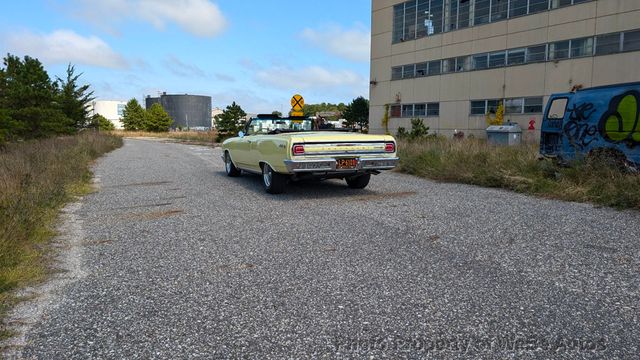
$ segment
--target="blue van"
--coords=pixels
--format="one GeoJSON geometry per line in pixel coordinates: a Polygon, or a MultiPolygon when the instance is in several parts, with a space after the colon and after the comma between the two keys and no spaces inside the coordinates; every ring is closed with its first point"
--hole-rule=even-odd
{"type": "Polygon", "coordinates": [[[611,149],[624,156],[629,163],[640,166],[640,82],[588,88],[567,93],[554,94],[550,97],[545,110],[542,124],[540,150],[541,155],[549,157],[555,157],[564,162],[583,157],[601,149],[611,149]]]}

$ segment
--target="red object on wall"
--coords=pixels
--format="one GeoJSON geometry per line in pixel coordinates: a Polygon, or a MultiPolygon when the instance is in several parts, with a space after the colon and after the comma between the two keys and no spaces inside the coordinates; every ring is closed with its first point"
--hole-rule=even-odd
{"type": "Polygon", "coordinates": [[[532,117],[530,121],[529,120],[529,125],[528,130],[535,130],[535,121],[532,117]]]}

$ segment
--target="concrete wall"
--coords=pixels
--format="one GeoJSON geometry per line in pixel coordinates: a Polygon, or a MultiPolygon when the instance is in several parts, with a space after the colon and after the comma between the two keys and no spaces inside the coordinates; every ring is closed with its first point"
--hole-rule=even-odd
{"type": "MultiPolygon", "coordinates": [[[[484,136],[485,122],[484,116],[470,116],[470,100],[540,96],[544,96],[544,106],[549,95],[556,92],[567,92],[576,84],[585,87],[634,81],[640,81],[640,51],[539,63],[391,81],[391,67],[427,61],[535,45],[620,31],[640,29],[640,0],[598,0],[497,22],[434,35],[415,40],[392,44],[393,6],[404,1],[398,0],[372,0],[371,80],[377,83],[370,86],[370,128],[373,133],[383,132],[381,123],[385,104],[394,104],[398,94],[402,103],[440,102],[440,117],[425,118],[425,123],[434,131],[449,136],[457,129],[476,136],[484,136]]],[[[519,123],[526,130],[530,119],[535,119],[538,130],[541,122],[541,114],[523,114],[504,117],[519,123]]],[[[410,118],[391,118],[389,124],[393,134],[399,126],[410,128],[410,118]]]]}
{"type": "Polygon", "coordinates": [[[113,123],[116,129],[123,129],[123,125],[121,121],[121,116],[118,110],[119,106],[124,107],[127,103],[123,101],[113,100],[96,100],[91,103],[89,111],[91,116],[95,114],[100,114],[113,123]]]}

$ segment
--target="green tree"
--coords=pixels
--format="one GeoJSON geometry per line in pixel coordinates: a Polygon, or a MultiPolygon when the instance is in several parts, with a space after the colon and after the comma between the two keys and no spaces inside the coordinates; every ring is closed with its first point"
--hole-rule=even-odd
{"type": "Polygon", "coordinates": [[[346,108],[343,114],[348,126],[355,127],[356,125],[363,129],[368,128],[369,122],[369,101],[363,97],[358,97],[351,102],[346,108]]]}
{"type": "Polygon", "coordinates": [[[115,130],[115,125],[110,121],[100,114],[94,114],[91,118],[90,123],[91,127],[99,129],[101,131],[110,131],[115,130]]]}
{"type": "Polygon", "coordinates": [[[41,137],[56,134],[73,133],[76,129],[73,121],[66,116],[57,102],[59,91],[56,83],[52,82],[48,74],[40,62],[36,59],[26,56],[22,59],[9,54],[4,59],[4,68],[0,69],[0,109],[4,109],[3,119],[0,123],[5,138],[9,137],[28,138],[41,137]]]}
{"type": "Polygon", "coordinates": [[[167,132],[174,121],[159,103],[154,103],[151,107],[147,112],[146,115],[145,130],[155,132],[167,132]]]}
{"type": "Polygon", "coordinates": [[[217,142],[219,142],[226,138],[234,136],[242,129],[244,125],[243,120],[246,114],[239,105],[234,102],[231,105],[227,106],[223,113],[215,116],[216,128],[218,132],[217,142]]]}
{"type": "Polygon", "coordinates": [[[272,113],[270,114],[280,117],[282,117],[282,113],[279,111],[272,111],[272,113]]]}
{"type": "Polygon", "coordinates": [[[146,111],[143,109],[135,98],[133,98],[127,102],[123,110],[122,121],[124,129],[128,131],[144,130],[146,121],[146,111]]]}
{"type": "Polygon", "coordinates": [[[76,129],[80,129],[86,127],[89,116],[89,110],[88,112],[89,103],[95,99],[89,85],[78,85],[78,80],[82,74],[75,74],[75,67],[69,64],[66,71],[66,79],[62,79],[58,78],[56,82],[59,87],[59,92],[57,101],[62,111],[68,118],[72,120],[76,129]]]}
{"type": "Polygon", "coordinates": [[[314,116],[318,113],[323,112],[334,112],[338,114],[335,116],[330,116],[326,118],[329,120],[338,120],[343,113],[346,107],[344,103],[335,104],[329,103],[323,103],[317,104],[305,104],[304,111],[305,116],[314,116]]]}

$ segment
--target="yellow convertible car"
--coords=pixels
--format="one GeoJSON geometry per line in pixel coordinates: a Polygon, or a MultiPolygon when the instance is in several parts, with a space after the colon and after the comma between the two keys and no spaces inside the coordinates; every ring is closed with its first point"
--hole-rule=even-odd
{"type": "Polygon", "coordinates": [[[244,130],[240,132],[238,137],[231,138],[225,141],[222,146],[226,173],[232,177],[239,176],[242,171],[261,174],[265,190],[269,193],[275,194],[284,192],[287,182],[308,179],[345,179],[348,186],[357,189],[366,188],[372,174],[378,174],[382,171],[394,168],[399,160],[396,155],[396,142],[392,136],[384,135],[371,135],[332,129],[320,129],[313,119],[305,118],[283,118],[270,114],[261,115],[248,121],[244,130]]]}

